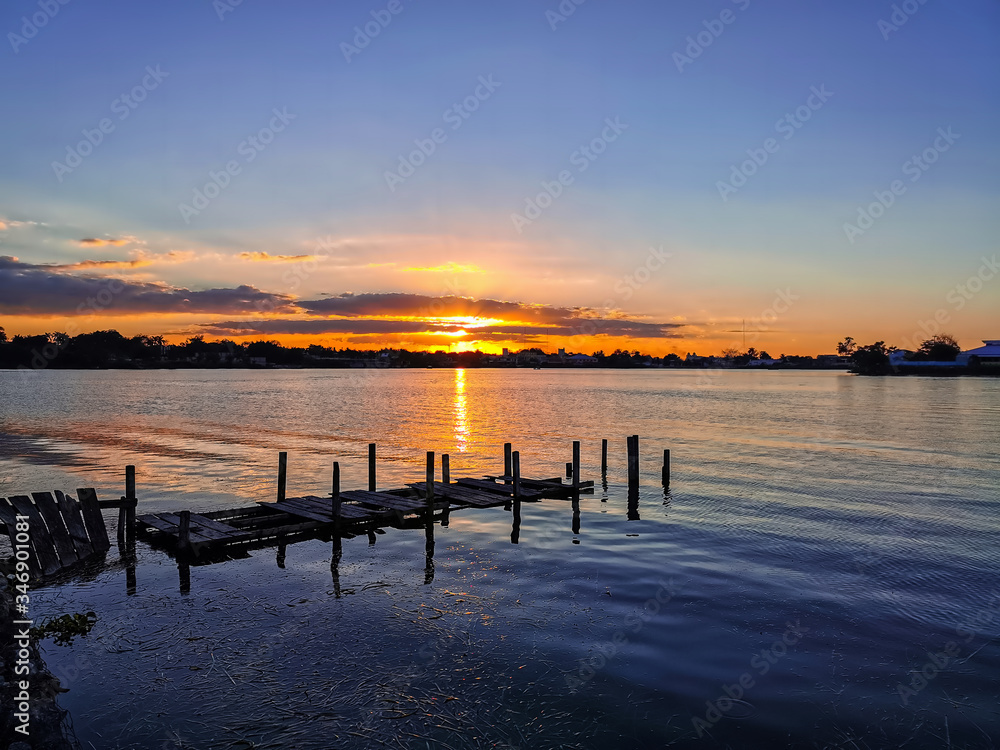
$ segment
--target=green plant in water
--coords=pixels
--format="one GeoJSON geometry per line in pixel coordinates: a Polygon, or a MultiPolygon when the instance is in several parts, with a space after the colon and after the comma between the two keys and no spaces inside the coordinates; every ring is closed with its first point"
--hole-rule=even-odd
{"type": "Polygon", "coordinates": [[[67,646],[71,645],[75,636],[85,636],[90,632],[97,620],[96,612],[90,611],[86,613],[66,614],[54,619],[44,621],[41,625],[30,629],[30,636],[37,641],[52,636],[56,645],[67,646]]]}

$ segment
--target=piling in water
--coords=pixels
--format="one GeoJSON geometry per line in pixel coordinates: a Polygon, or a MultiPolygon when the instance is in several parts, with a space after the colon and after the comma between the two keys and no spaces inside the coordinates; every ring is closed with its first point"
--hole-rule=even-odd
{"type": "Polygon", "coordinates": [[[368,463],[369,491],[374,492],[376,491],[376,443],[370,443],[368,447],[368,463]]]}
{"type": "Polygon", "coordinates": [[[520,502],[520,460],[519,451],[512,452],[513,492],[515,502],[520,502]]]}
{"type": "Polygon", "coordinates": [[[341,482],[339,462],[333,462],[332,485],[332,493],[331,491],[332,505],[331,510],[335,525],[335,531],[339,537],[341,513],[341,482]]]}
{"type": "Polygon", "coordinates": [[[285,500],[286,492],[287,463],[287,452],[279,452],[278,478],[277,483],[277,502],[282,502],[285,500]]]}
{"type": "Polygon", "coordinates": [[[627,442],[628,450],[628,485],[630,490],[634,489],[638,492],[639,480],[639,435],[634,435],[629,437],[627,442]]]}
{"type": "Polygon", "coordinates": [[[664,487],[668,487],[670,483],[670,449],[664,449],[663,454],[662,479],[662,483],[664,487]]]}

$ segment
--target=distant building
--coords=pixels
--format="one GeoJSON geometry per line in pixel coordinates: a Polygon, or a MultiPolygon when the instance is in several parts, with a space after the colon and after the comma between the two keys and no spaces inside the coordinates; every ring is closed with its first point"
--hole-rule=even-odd
{"type": "MultiPolygon", "coordinates": [[[[598,360],[595,357],[581,353],[577,353],[566,358],[566,361],[575,366],[581,366],[597,364],[598,360]]],[[[564,349],[559,351],[564,354],[564,349]]]]}
{"type": "Polygon", "coordinates": [[[1000,339],[993,340],[983,340],[983,346],[963,352],[957,356],[956,361],[970,366],[974,366],[978,364],[992,366],[996,366],[1000,365],[1000,339]]]}

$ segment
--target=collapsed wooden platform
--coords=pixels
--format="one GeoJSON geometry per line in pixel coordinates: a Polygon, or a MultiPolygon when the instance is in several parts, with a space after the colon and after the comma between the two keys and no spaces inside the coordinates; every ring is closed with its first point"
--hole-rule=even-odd
{"type": "Polygon", "coordinates": [[[99,501],[93,488],[77,489],[78,498],[61,491],[43,492],[0,498],[0,526],[9,536],[16,560],[27,563],[31,577],[36,579],[51,576],[63,570],[103,556],[111,547],[101,508],[123,508],[131,505],[132,500],[99,501]]]}

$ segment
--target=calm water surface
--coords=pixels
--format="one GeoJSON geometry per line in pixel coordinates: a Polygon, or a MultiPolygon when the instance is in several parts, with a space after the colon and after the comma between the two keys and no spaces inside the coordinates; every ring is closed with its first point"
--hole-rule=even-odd
{"type": "Polygon", "coordinates": [[[584,478],[597,479],[597,493],[581,498],[578,534],[570,502],[550,500],[524,506],[518,544],[511,543],[511,515],[502,509],[460,511],[436,531],[433,557],[426,555],[424,531],[388,529],[372,546],[365,536],[345,541],[340,565],[331,572],[331,545],[315,540],[291,546],[281,568],[272,549],[191,571],[191,593],[180,594],[174,561],[140,543],[137,592],[127,596],[124,570],[116,566],[33,592],[35,618],[93,609],[99,617],[93,632],[67,648],[44,642],[44,657],[71,690],[60,697],[85,748],[623,747],[990,748],[1000,744],[1000,381],[983,379],[859,378],[838,373],[423,370],[357,371],[0,372],[0,494],[94,485],[103,497],[121,495],[123,466],[137,465],[141,511],[227,508],[274,496],[277,450],[289,451],[289,494],[328,493],[331,461],[340,460],[346,488],[365,486],[367,443],[378,442],[381,488],[421,479],[425,450],[451,454],[453,477],[498,472],[507,439],[520,451],[525,476],[560,476],[575,440],[583,441],[584,478]],[[625,436],[642,436],[642,484],[638,505],[630,509],[625,482],[625,436]],[[671,491],[659,486],[662,449],[673,451],[671,491]],[[600,439],[612,441],[606,489],[599,477],[600,439]]]}

